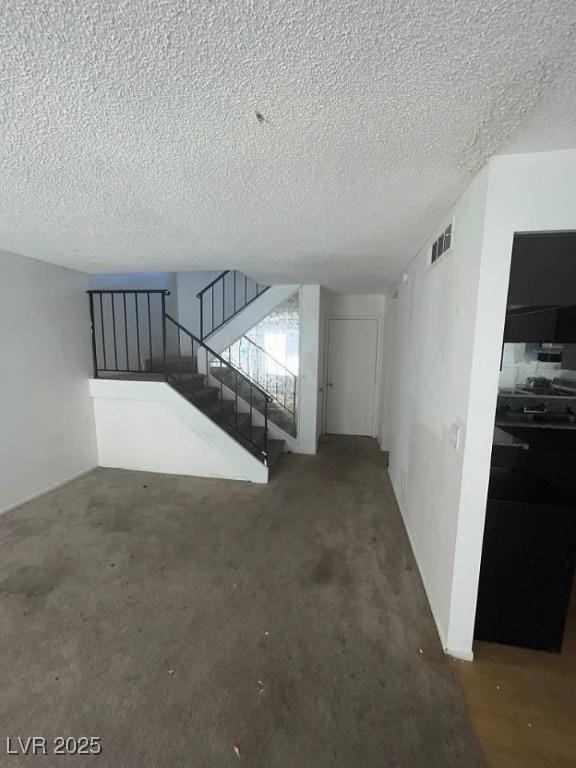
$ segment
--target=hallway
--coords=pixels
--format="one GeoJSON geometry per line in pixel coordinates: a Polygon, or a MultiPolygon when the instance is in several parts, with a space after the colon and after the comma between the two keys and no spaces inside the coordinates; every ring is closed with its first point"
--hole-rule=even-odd
{"type": "MultiPolygon", "coordinates": [[[[373,439],[324,437],[317,456],[285,455],[268,485],[99,469],[0,518],[0,626],[2,645],[0,667],[2,736],[46,736],[50,753],[54,736],[101,737],[102,755],[69,758],[70,765],[142,768],[232,766],[243,763],[254,768],[472,768],[483,765],[454,674],[442,650],[385,471],[385,457],[373,439]]],[[[9,765],[29,765],[30,757],[10,757],[9,765]]],[[[42,765],[60,765],[55,755],[35,761],[42,765]]]]}

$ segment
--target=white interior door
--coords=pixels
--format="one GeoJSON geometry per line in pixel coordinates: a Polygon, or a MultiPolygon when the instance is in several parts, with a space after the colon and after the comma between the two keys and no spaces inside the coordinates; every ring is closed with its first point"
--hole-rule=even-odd
{"type": "Polygon", "coordinates": [[[370,318],[366,319],[344,319],[334,318],[329,320],[327,373],[326,380],[327,408],[327,433],[373,436],[374,409],[376,390],[378,349],[378,320],[370,318]]]}

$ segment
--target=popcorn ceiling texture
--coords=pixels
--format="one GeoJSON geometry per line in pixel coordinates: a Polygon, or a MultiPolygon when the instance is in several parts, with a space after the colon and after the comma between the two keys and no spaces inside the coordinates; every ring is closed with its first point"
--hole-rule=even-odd
{"type": "Polygon", "coordinates": [[[88,271],[173,270],[237,268],[269,280],[318,282],[338,290],[371,291],[385,287],[429,235],[477,169],[508,140],[565,72],[574,54],[576,7],[572,0],[431,1],[353,0],[349,2],[169,0],[4,0],[0,8],[0,248],[88,271]]]}

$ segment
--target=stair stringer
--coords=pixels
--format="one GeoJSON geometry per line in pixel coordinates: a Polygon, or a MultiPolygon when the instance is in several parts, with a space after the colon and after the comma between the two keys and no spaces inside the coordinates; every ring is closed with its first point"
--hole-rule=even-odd
{"type": "Polygon", "coordinates": [[[246,480],[266,485],[269,478],[268,468],[228,433],[166,382],[102,379],[90,379],[90,393],[94,403],[99,462],[103,466],[174,474],[246,480]],[[178,446],[162,445],[160,430],[178,446]]]}
{"type": "Polygon", "coordinates": [[[206,342],[210,348],[219,354],[252,328],[275,308],[301,287],[297,284],[291,285],[275,285],[270,287],[238,313],[206,338],[206,342]]]}

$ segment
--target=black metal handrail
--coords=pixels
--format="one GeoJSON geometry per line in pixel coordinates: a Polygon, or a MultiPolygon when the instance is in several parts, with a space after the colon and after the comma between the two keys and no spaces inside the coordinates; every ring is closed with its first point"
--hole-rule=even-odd
{"type": "Polygon", "coordinates": [[[214,407],[203,409],[204,413],[225,428],[239,435],[242,440],[257,450],[266,465],[268,454],[268,404],[273,400],[269,394],[183,326],[166,312],[166,297],[170,295],[169,290],[89,290],[89,294],[94,377],[104,376],[113,377],[123,374],[159,374],[170,384],[194,401],[194,392],[188,391],[186,386],[195,373],[201,373],[206,378],[219,382],[219,401],[214,407]],[[239,412],[239,390],[249,387],[249,398],[242,397],[248,412],[239,412]],[[264,419],[262,441],[255,439],[262,420],[256,421],[254,410],[264,419]],[[176,337],[168,339],[168,330],[176,337]]]}
{"type": "MultiPolygon", "coordinates": [[[[165,369],[166,380],[178,389],[185,386],[190,377],[190,372],[182,362],[190,359],[195,361],[196,371],[219,382],[219,405],[212,413],[214,420],[230,428],[259,451],[267,464],[268,448],[268,403],[272,401],[271,396],[207,345],[204,341],[197,337],[165,311],[164,316],[164,324],[169,323],[177,333],[176,351],[171,357],[172,364],[165,369]],[[239,424],[239,419],[243,414],[238,410],[239,392],[241,383],[249,387],[248,409],[248,426],[243,429],[239,424]],[[262,398],[263,410],[257,409],[264,418],[263,446],[254,440],[254,430],[256,426],[254,417],[255,403],[255,396],[262,398]],[[234,402],[232,420],[226,418],[225,402],[234,402]],[[233,376],[220,377],[216,375],[215,367],[231,372],[233,376]],[[187,350],[183,348],[181,334],[189,341],[190,353],[186,354],[187,350]],[[203,350],[205,371],[200,370],[199,355],[203,350]],[[224,397],[224,386],[233,393],[232,399],[224,397]],[[217,365],[213,366],[215,360],[217,365]]],[[[164,337],[168,336],[167,329],[164,337]]]]}
{"type": "Polygon", "coordinates": [[[134,290],[102,289],[87,291],[89,297],[94,377],[98,378],[101,373],[138,373],[146,371],[146,354],[150,360],[156,354],[165,361],[166,341],[163,335],[163,325],[162,320],[166,307],[166,298],[171,292],[164,289],[134,290]],[[153,301],[158,296],[160,301],[153,301]]]}
{"type": "Polygon", "coordinates": [[[197,296],[200,302],[200,339],[205,339],[265,292],[269,286],[262,285],[236,270],[225,270],[200,291],[197,296]]]}
{"type": "Polygon", "coordinates": [[[296,414],[297,380],[297,376],[266,350],[247,336],[243,335],[232,345],[228,349],[228,361],[242,372],[252,381],[261,386],[272,399],[276,403],[294,418],[296,414]],[[241,348],[242,342],[246,342],[252,347],[258,350],[258,354],[269,360],[284,371],[283,377],[291,380],[291,387],[279,391],[279,376],[275,374],[270,374],[267,365],[263,366],[266,370],[262,371],[258,357],[255,372],[252,365],[249,351],[247,358],[247,367],[242,368],[242,361],[241,348]],[[238,346],[238,365],[236,366],[232,360],[232,350],[238,346]],[[286,404],[291,401],[292,405],[286,404]]]}

